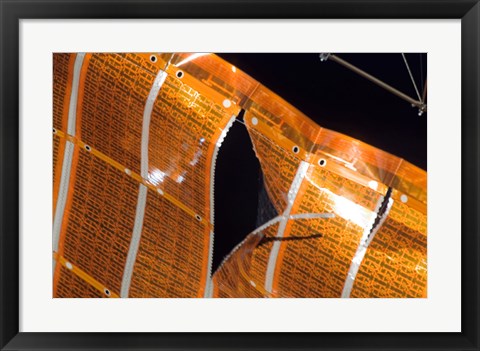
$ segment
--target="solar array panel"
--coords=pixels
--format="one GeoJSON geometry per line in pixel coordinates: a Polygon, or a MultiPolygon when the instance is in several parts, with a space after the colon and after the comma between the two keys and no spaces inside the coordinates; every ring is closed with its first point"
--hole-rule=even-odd
{"type": "Polygon", "coordinates": [[[54,297],[425,297],[427,293],[427,173],[401,159],[347,136],[322,128],[274,93],[235,67],[212,54],[106,53],[55,53],[53,57],[53,216],[54,297]],[[216,158],[222,142],[241,109],[246,110],[244,120],[262,169],[267,194],[279,215],[250,234],[232,252],[212,276],[211,268],[214,243],[214,181],[216,158]]]}

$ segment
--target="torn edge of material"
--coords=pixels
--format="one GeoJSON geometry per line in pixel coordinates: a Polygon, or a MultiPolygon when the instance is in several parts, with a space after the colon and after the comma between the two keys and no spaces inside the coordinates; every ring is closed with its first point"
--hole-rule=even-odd
{"type": "Polygon", "coordinates": [[[256,229],[250,234],[245,237],[240,243],[235,246],[232,250],[222,261],[217,270],[218,272],[226,262],[227,261],[240,249],[251,236],[251,235],[255,235],[260,234],[266,229],[271,226],[276,224],[282,220],[284,218],[281,216],[277,216],[265,223],[261,226],[256,229]]]}
{"type": "Polygon", "coordinates": [[[205,286],[204,297],[209,298],[213,296],[212,266],[213,262],[214,244],[214,235],[215,205],[214,201],[215,183],[215,172],[217,159],[219,151],[228,132],[232,126],[237,117],[236,115],[232,115],[225,127],[222,131],[218,139],[215,144],[215,147],[213,152],[210,170],[210,222],[212,226],[212,230],[210,232],[209,245],[209,249],[207,267],[206,285],[205,286]]]}
{"type": "Polygon", "coordinates": [[[391,188],[389,188],[385,197],[381,197],[378,202],[375,211],[376,216],[372,217],[371,222],[371,226],[366,227],[351,263],[344,285],[341,297],[344,298],[349,298],[358,272],[364,258],[367,250],[374,237],[385,221],[389,213],[394,201],[391,197],[391,188]]]}

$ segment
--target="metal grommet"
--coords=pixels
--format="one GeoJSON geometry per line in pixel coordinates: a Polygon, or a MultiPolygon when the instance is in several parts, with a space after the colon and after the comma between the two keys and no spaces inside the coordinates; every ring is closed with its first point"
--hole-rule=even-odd
{"type": "Polygon", "coordinates": [[[153,63],[155,63],[157,61],[157,57],[155,55],[151,55],[150,57],[150,61],[153,63]]]}
{"type": "Polygon", "coordinates": [[[91,147],[88,145],[86,145],[84,146],[86,151],[90,152],[91,151],[91,147]]]}
{"type": "Polygon", "coordinates": [[[54,127],[53,129],[53,133],[56,134],[57,132],[57,131],[54,127]]]}
{"type": "Polygon", "coordinates": [[[378,188],[378,182],[374,180],[372,180],[368,182],[368,187],[372,189],[373,190],[377,190],[378,188]]]}
{"type": "Polygon", "coordinates": [[[408,196],[404,194],[402,194],[400,198],[401,202],[403,203],[407,203],[408,201],[408,196]]]}
{"type": "Polygon", "coordinates": [[[254,116],[251,120],[251,121],[253,125],[257,125],[258,123],[258,119],[255,117],[254,116]]]}
{"type": "Polygon", "coordinates": [[[104,292],[106,296],[110,296],[111,294],[110,290],[106,288],[104,288],[104,292]]]}
{"type": "Polygon", "coordinates": [[[195,217],[198,221],[201,221],[202,219],[200,215],[196,214],[195,217]]]}
{"type": "Polygon", "coordinates": [[[163,196],[164,194],[163,190],[159,188],[158,187],[157,191],[159,194],[163,196]]]}
{"type": "Polygon", "coordinates": [[[131,175],[131,170],[127,168],[126,167],[125,172],[127,175],[131,175]]]}
{"type": "Polygon", "coordinates": [[[299,148],[296,144],[292,149],[293,153],[297,154],[298,153],[300,149],[299,148]]]}
{"type": "Polygon", "coordinates": [[[327,161],[324,159],[319,159],[318,164],[319,166],[324,167],[326,165],[327,161]]]}
{"type": "Polygon", "coordinates": [[[179,69],[176,73],[176,77],[180,79],[183,78],[184,74],[184,72],[180,70],[179,69]]]}
{"type": "Polygon", "coordinates": [[[73,269],[73,265],[69,262],[66,262],[65,265],[67,269],[72,270],[73,269]]]}
{"type": "Polygon", "coordinates": [[[231,101],[229,99],[225,99],[223,102],[223,106],[226,108],[232,107],[231,106],[231,101]]]}

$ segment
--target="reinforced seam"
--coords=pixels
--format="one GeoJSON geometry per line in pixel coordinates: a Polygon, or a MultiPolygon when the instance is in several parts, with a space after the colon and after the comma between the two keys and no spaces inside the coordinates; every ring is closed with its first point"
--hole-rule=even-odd
{"type": "MultiPolygon", "coordinates": [[[[134,226],[123,274],[120,295],[123,298],[128,298],[134,268],[140,243],[142,233],[148,189],[144,184],[140,184],[139,189],[134,226]]],[[[156,98],[167,76],[166,71],[160,70],[155,79],[146,102],[143,115],[141,147],[141,161],[140,174],[143,179],[148,179],[148,167],[149,163],[148,156],[149,134],[151,115],[156,98]]]]}
{"type": "MultiPolygon", "coordinates": [[[[301,183],[302,183],[307,171],[310,164],[304,161],[301,161],[293,181],[290,188],[287,196],[288,202],[287,206],[281,217],[282,218],[280,222],[276,237],[279,238],[283,237],[286,226],[289,219],[291,210],[299,191],[301,183]]],[[[281,242],[278,241],[274,243],[270,253],[267,268],[265,280],[265,290],[272,294],[273,286],[273,281],[281,242]]]]}
{"type": "MultiPolygon", "coordinates": [[[[52,235],[53,243],[53,251],[57,253],[59,245],[60,235],[62,227],[70,182],[72,162],[74,149],[74,144],[69,141],[66,141],[65,146],[64,157],[62,165],[62,171],[61,175],[53,225],[53,231],[52,235]]],[[[74,68],[67,121],[67,129],[69,134],[75,135],[76,116],[78,93],[81,69],[84,61],[85,53],[78,53],[75,59],[74,68]]],[[[53,273],[55,270],[56,262],[54,259],[53,266],[53,273]]]]}
{"type": "Polygon", "coordinates": [[[371,226],[367,226],[363,234],[351,263],[344,285],[341,297],[344,298],[349,298],[358,272],[367,251],[367,250],[375,235],[382,226],[387,217],[394,202],[390,195],[392,190],[390,187],[385,197],[381,197],[378,202],[374,213],[376,214],[371,221],[371,226]]]}

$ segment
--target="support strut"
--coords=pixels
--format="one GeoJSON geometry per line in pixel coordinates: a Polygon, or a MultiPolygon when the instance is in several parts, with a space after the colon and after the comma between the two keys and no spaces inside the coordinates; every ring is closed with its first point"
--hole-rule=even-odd
{"type": "Polygon", "coordinates": [[[419,115],[421,115],[427,111],[427,105],[421,101],[416,100],[388,84],[375,77],[355,66],[335,55],[330,53],[320,53],[320,60],[323,61],[331,60],[347,68],[381,87],[404,100],[408,102],[413,106],[419,108],[419,115]]]}

